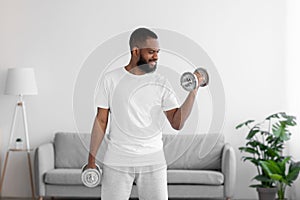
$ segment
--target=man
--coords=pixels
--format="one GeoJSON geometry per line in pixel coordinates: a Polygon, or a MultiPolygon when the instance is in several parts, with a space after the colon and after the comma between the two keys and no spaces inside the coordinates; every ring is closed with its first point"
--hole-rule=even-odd
{"type": "MultiPolygon", "coordinates": [[[[167,168],[163,150],[162,133],[162,124],[166,115],[170,124],[174,129],[178,130],[182,128],[191,111],[197,92],[198,88],[190,92],[182,105],[179,107],[173,90],[169,82],[162,76],[156,72],[159,50],[158,36],[150,30],[145,28],[138,28],[131,34],[129,43],[131,52],[131,59],[127,66],[106,73],[100,86],[96,101],[97,107],[97,113],[92,130],[90,150],[88,161],[88,168],[96,168],[95,163],[95,158],[99,147],[104,137],[109,117],[110,119],[110,129],[107,135],[108,147],[103,162],[103,167],[101,200],[125,200],[129,199],[133,183],[137,185],[139,200],[168,200],[167,183],[167,168]]],[[[196,74],[200,82],[202,78],[200,74],[196,74]]]]}

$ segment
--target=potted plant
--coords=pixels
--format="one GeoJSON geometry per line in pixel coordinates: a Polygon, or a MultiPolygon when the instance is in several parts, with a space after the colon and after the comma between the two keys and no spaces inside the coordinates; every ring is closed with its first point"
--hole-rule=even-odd
{"type": "Polygon", "coordinates": [[[284,200],[285,198],[285,192],[286,186],[291,186],[294,180],[296,180],[299,174],[300,168],[300,162],[296,162],[291,161],[291,156],[287,156],[286,158],[279,162],[276,162],[272,160],[262,161],[260,163],[265,173],[267,173],[271,180],[275,182],[277,186],[278,192],[277,190],[277,195],[279,200],[284,200]],[[289,167],[287,168],[288,163],[289,167]],[[289,165],[290,160],[291,162],[289,165]]]}
{"type": "Polygon", "coordinates": [[[253,120],[248,120],[236,126],[236,129],[246,126],[249,130],[246,137],[247,142],[244,146],[238,147],[241,152],[247,153],[247,155],[242,157],[243,161],[249,161],[254,164],[257,170],[257,175],[252,179],[254,179],[261,183],[259,184],[250,185],[250,187],[256,187],[259,194],[259,199],[275,199],[277,189],[274,180],[270,179],[269,175],[263,170],[261,161],[265,161],[272,160],[275,162],[280,162],[285,158],[281,155],[284,148],[284,143],[289,140],[291,134],[288,129],[290,127],[296,125],[295,117],[287,115],[285,112],[279,112],[269,116],[261,122],[257,123],[253,120]],[[269,194],[270,191],[273,194],[269,194]]]}

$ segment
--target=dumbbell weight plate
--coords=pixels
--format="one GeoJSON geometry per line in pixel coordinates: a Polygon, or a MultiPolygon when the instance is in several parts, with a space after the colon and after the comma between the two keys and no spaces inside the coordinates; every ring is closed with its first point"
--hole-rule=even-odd
{"type": "Polygon", "coordinates": [[[207,72],[204,68],[198,68],[194,71],[200,73],[202,75],[203,79],[203,81],[201,81],[200,86],[200,87],[204,87],[204,86],[208,85],[209,80],[209,76],[207,72]]]}
{"type": "Polygon", "coordinates": [[[90,188],[98,186],[100,184],[102,173],[102,171],[98,165],[95,166],[98,168],[94,169],[86,169],[87,165],[86,163],[82,168],[81,179],[83,183],[86,187],[90,187],[90,188]]]}
{"type": "Polygon", "coordinates": [[[190,72],[185,72],[181,77],[180,81],[181,85],[185,90],[190,91],[194,90],[197,86],[198,84],[198,80],[195,74],[194,74],[190,72]]]}

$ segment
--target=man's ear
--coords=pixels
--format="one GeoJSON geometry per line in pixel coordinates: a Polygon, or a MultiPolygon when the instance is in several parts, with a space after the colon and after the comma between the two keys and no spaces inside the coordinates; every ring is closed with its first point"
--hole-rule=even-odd
{"type": "Polygon", "coordinates": [[[132,52],[133,56],[135,57],[139,57],[140,55],[140,51],[138,47],[133,47],[132,52]]]}

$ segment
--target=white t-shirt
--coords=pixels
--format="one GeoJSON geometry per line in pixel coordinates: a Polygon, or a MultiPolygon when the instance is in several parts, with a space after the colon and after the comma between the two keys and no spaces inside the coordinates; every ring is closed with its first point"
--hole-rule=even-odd
{"type": "Polygon", "coordinates": [[[104,164],[116,166],[140,166],[161,164],[165,164],[165,159],[163,151],[162,133],[162,129],[165,123],[169,123],[163,111],[167,111],[179,107],[175,94],[170,84],[166,78],[156,72],[149,73],[142,75],[135,75],[129,72],[123,67],[106,73],[100,85],[96,100],[96,106],[103,108],[110,109],[110,123],[109,132],[106,136],[108,147],[104,157],[104,164]]]}

